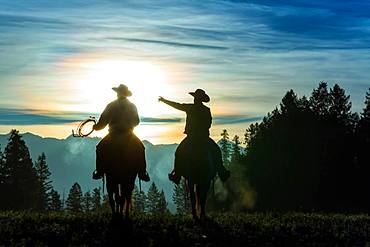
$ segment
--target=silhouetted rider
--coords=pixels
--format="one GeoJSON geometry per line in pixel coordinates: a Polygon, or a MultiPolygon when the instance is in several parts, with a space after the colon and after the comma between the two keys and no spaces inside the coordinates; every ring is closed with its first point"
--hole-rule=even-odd
{"type": "Polygon", "coordinates": [[[109,134],[102,139],[97,146],[96,153],[96,172],[93,177],[96,179],[102,177],[104,173],[113,173],[117,170],[115,166],[120,165],[120,162],[133,163],[137,164],[138,174],[139,178],[145,181],[149,181],[149,177],[146,171],[145,153],[145,149],[141,142],[133,133],[134,127],[138,125],[140,121],[138,115],[136,106],[126,98],[132,95],[132,94],[128,87],[122,84],[117,87],[112,88],[117,94],[117,99],[107,105],[105,109],[101,115],[97,124],[93,126],[93,130],[102,130],[109,124],[109,134]],[[133,152],[130,153],[124,150],[129,150],[133,152]]]}
{"type": "Polygon", "coordinates": [[[198,89],[194,92],[188,93],[194,97],[194,104],[183,104],[175,102],[159,97],[159,100],[179,110],[186,112],[186,123],[184,132],[187,136],[180,144],[177,149],[175,155],[175,164],[174,171],[169,175],[169,179],[177,184],[179,183],[181,176],[186,176],[187,170],[185,162],[182,157],[186,156],[191,153],[192,156],[202,155],[202,152],[208,152],[212,154],[213,158],[213,165],[222,181],[226,181],[230,174],[230,172],[225,169],[222,163],[221,151],[216,143],[209,137],[210,133],[209,132],[212,122],[212,118],[210,109],[202,103],[211,101],[209,97],[203,89],[198,89]]]}

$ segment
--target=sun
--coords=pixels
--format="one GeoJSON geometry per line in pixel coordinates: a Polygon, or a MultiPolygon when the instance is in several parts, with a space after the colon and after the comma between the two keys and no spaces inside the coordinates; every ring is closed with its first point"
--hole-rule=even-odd
{"type": "Polygon", "coordinates": [[[80,96],[84,103],[81,110],[89,112],[101,112],[108,103],[116,99],[116,95],[112,88],[117,86],[121,83],[127,85],[133,94],[129,99],[136,105],[141,116],[150,117],[156,117],[167,113],[168,109],[158,102],[158,96],[163,95],[169,95],[171,92],[171,88],[167,81],[167,77],[165,72],[161,66],[144,61],[106,60],[87,62],[83,65],[85,74],[76,84],[77,90],[81,93],[80,96]]]}

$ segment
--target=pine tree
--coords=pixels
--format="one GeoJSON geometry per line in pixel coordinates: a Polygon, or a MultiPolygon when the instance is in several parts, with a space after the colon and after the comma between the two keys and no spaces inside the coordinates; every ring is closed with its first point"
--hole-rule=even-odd
{"type": "Polygon", "coordinates": [[[48,166],[46,162],[46,157],[44,153],[42,153],[38,158],[37,162],[35,162],[35,166],[36,174],[38,178],[40,185],[41,188],[40,193],[40,206],[41,210],[47,210],[50,198],[50,192],[52,188],[51,183],[52,182],[49,178],[51,174],[48,168],[48,166]]]}
{"type": "Polygon", "coordinates": [[[157,213],[158,211],[158,206],[159,202],[160,194],[157,187],[153,181],[147,193],[147,208],[148,212],[153,213],[157,213]]]}
{"type": "Polygon", "coordinates": [[[313,91],[309,100],[309,105],[313,112],[320,116],[325,116],[328,114],[330,105],[330,96],[327,87],[327,83],[325,82],[320,82],[318,88],[313,90],[313,91]]]}
{"type": "Polygon", "coordinates": [[[145,212],[146,206],[146,196],[144,191],[139,191],[139,190],[135,184],[133,195],[133,207],[134,211],[139,212],[145,212]]]}
{"type": "Polygon", "coordinates": [[[230,156],[230,150],[229,135],[226,129],[224,129],[221,134],[222,137],[220,141],[219,142],[220,147],[222,155],[223,163],[226,166],[228,166],[230,162],[229,158],[230,156]]]}
{"type": "Polygon", "coordinates": [[[87,191],[84,195],[82,199],[82,207],[83,211],[88,212],[92,210],[93,204],[93,199],[91,195],[90,191],[87,191]]]}
{"type": "Polygon", "coordinates": [[[93,191],[92,198],[92,210],[95,211],[99,211],[101,208],[101,191],[100,186],[99,188],[95,188],[93,191]]]}
{"type": "Polygon", "coordinates": [[[62,201],[61,201],[59,193],[53,189],[51,189],[50,194],[49,192],[50,198],[48,208],[48,210],[53,211],[61,211],[63,209],[62,205],[62,201]]]}
{"type": "Polygon", "coordinates": [[[370,87],[366,93],[365,100],[365,107],[362,112],[356,131],[357,155],[357,160],[359,167],[358,175],[358,179],[359,190],[357,193],[361,198],[362,204],[362,211],[369,212],[370,208],[370,199],[368,195],[370,194],[370,181],[368,177],[370,173],[370,157],[369,153],[370,147],[370,87]]]}
{"type": "Polygon", "coordinates": [[[66,201],[67,210],[74,213],[79,212],[81,212],[83,208],[82,209],[83,196],[82,191],[80,185],[76,182],[70,189],[68,197],[66,201]]]}
{"type": "Polygon", "coordinates": [[[103,197],[101,210],[106,211],[110,210],[111,209],[110,206],[109,202],[109,198],[107,194],[104,194],[103,197]]]}
{"type": "Polygon", "coordinates": [[[161,192],[160,192],[158,201],[157,210],[158,213],[167,213],[168,211],[168,207],[167,209],[168,203],[166,201],[165,195],[163,190],[163,188],[161,192]]]}
{"type": "Polygon", "coordinates": [[[180,183],[177,185],[175,185],[173,195],[172,197],[176,207],[176,212],[179,214],[186,214],[191,212],[191,204],[189,194],[187,190],[186,183],[185,179],[181,179],[180,183]]]}
{"type": "MultiPolygon", "coordinates": [[[[6,174],[4,158],[3,154],[0,146],[0,198],[4,198],[1,196],[5,195],[6,189],[6,183],[5,185],[6,179],[6,174]]],[[[5,205],[3,205],[5,201],[6,200],[0,200],[0,209],[3,209],[5,205]]]]}
{"type": "Polygon", "coordinates": [[[240,143],[239,136],[237,135],[235,135],[233,139],[232,149],[232,153],[231,162],[232,164],[236,164],[240,162],[241,158],[241,150],[240,146],[241,142],[240,143]]]}
{"type": "Polygon", "coordinates": [[[39,210],[38,205],[40,193],[40,186],[27,146],[18,131],[12,130],[10,134],[9,141],[5,149],[4,154],[5,161],[2,169],[2,173],[4,189],[0,196],[3,202],[3,209],[18,210],[39,210]]]}
{"type": "Polygon", "coordinates": [[[365,109],[364,107],[362,114],[361,112],[361,117],[362,121],[366,121],[366,122],[370,127],[370,87],[366,93],[365,100],[365,109]]]}

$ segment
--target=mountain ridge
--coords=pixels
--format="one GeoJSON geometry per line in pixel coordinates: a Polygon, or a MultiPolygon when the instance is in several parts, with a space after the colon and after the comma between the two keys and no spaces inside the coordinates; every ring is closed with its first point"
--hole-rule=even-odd
{"type": "MultiPolygon", "coordinates": [[[[35,162],[40,154],[44,152],[46,156],[48,165],[51,172],[51,179],[54,187],[65,199],[73,183],[78,182],[81,186],[84,192],[91,190],[96,187],[102,187],[102,182],[91,179],[91,175],[95,167],[95,150],[96,144],[102,139],[97,137],[76,138],[71,135],[64,139],[60,139],[52,137],[42,137],[29,132],[21,133],[22,137],[29,149],[32,160],[35,162]]],[[[151,178],[151,182],[147,183],[142,183],[142,189],[146,192],[153,180],[159,188],[164,190],[170,211],[174,211],[174,205],[172,201],[172,194],[174,186],[168,179],[168,173],[172,171],[174,160],[174,154],[178,144],[161,144],[157,145],[153,144],[147,140],[142,140],[145,148],[147,163],[147,169],[151,178]]],[[[0,134],[0,147],[2,151],[7,145],[10,133],[5,134],[0,134]]]]}

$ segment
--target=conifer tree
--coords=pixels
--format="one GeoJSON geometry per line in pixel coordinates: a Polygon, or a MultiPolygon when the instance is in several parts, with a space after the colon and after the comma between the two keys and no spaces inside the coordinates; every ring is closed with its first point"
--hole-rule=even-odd
{"type": "Polygon", "coordinates": [[[35,162],[35,166],[36,174],[38,178],[40,185],[40,202],[39,200],[41,210],[47,210],[50,198],[50,192],[52,188],[50,177],[51,174],[48,168],[48,166],[46,162],[46,157],[44,153],[42,153],[38,158],[37,162],[35,162]]]}
{"type": "Polygon", "coordinates": [[[4,152],[4,164],[2,168],[2,173],[4,189],[1,196],[3,203],[3,209],[18,210],[39,210],[38,205],[40,193],[40,186],[29,152],[28,148],[18,131],[12,130],[10,134],[9,141],[4,152]]]}
{"type": "MultiPolygon", "coordinates": [[[[6,183],[6,175],[4,158],[3,154],[1,150],[1,145],[0,148],[0,197],[2,198],[3,195],[5,195],[6,186],[5,181],[6,183]]],[[[0,209],[2,209],[4,208],[4,204],[3,206],[5,200],[0,200],[0,209]]]]}
{"type": "Polygon", "coordinates": [[[50,198],[48,208],[48,210],[53,211],[61,211],[63,209],[62,204],[61,198],[59,193],[53,189],[51,189],[50,194],[49,192],[50,198]]]}
{"type": "Polygon", "coordinates": [[[100,186],[99,188],[95,188],[93,191],[92,196],[92,210],[95,211],[99,211],[101,208],[101,191],[100,186]]]}
{"type": "Polygon", "coordinates": [[[173,202],[175,203],[176,209],[177,214],[186,214],[191,212],[191,204],[189,194],[186,187],[186,183],[185,179],[181,179],[180,183],[177,185],[175,185],[173,195],[173,202]]]}
{"type": "Polygon", "coordinates": [[[240,146],[241,142],[240,143],[239,136],[237,135],[235,135],[233,139],[232,149],[232,153],[231,162],[232,164],[236,164],[240,162],[241,158],[241,150],[240,146]]]}
{"type": "Polygon", "coordinates": [[[222,155],[223,162],[225,166],[228,166],[230,161],[229,159],[230,157],[230,150],[229,135],[226,129],[224,129],[221,134],[222,137],[220,141],[219,142],[220,147],[222,155]]]}
{"type": "Polygon", "coordinates": [[[168,211],[168,207],[167,209],[168,204],[166,200],[165,195],[163,190],[163,188],[161,192],[160,192],[158,201],[157,210],[158,213],[167,213],[168,211]]]}
{"type": "Polygon", "coordinates": [[[82,208],[83,196],[82,191],[80,185],[76,182],[70,189],[68,197],[66,201],[66,207],[69,212],[74,212],[72,213],[81,212],[83,208],[83,206],[82,208]]]}
{"type": "Polygon", "coordinates": [[[133,207],[134,211],[139,212],[145,212],[146,206],[146,196],[144,191],[139,191],[139,190],[135,184],[133,195],[133,207]]]}
{"type": "Polygon", "coordinates": [[[93,199],[91,195],[90,191],[87,191],[84,195],[82,199],[82,205],[83,211],[88,212],[92,210],[93,206],[93,199]]]}
{"type": "Polygon", "coordinates": [[[320,116],[325,116],[328,114],[330,105],[331,104],[330,100],[330,96],[327,87],[327,83],[322,81],[321,83],[320,81],[318,88],[313,90],[310,98],[309,99],[309,105],[313,112],[320,116]]]}
{"type": "Polygon", "coordinates": [[[148,212],[153,213],[157,213],[158,211],[158,207],[160,196],[160,192],[159,192],[157,187],[153,181],[147,193],[147,208],[148,212]]]}
{"type": "Polygon", "coordinates": [[[107,194],[104,194],[102,200],[102,205],[101,210],[106,211],[110,210],[109,198],[107,194]]]}

